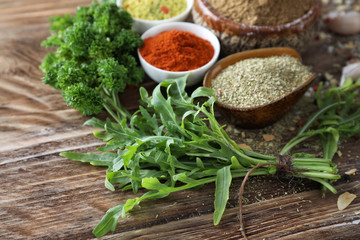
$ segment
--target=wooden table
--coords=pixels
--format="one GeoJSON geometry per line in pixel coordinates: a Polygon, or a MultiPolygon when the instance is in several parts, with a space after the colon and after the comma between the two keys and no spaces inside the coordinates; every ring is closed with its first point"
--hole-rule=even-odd
{"type": "MultiPolygon", "coordinates": [[[[42,72],[37,68],[48,50],[39,46],[40,42],[49,35],[48,17],[59,14],[76,12],[76,6],[90,4],[90,0],[61,0],[53,1],[1,0],[0,5],[0,180],[0,239],[93,239],[92,230],[107,210],[133,196],[131,192],[110,192],[104,187],[105,169],[68,160],[59,156],[60,152],[69,150],[82,152],[93,151],[103,143],[92,136],[93,128],[81,125],[87,119],[75,110],[66,106],[59,92],[41,82],[42,72]]],[[[312,182],[293,180],[289,182],[275,176],[253,178],[246,191],[248,202],[245,206],[246,231],[250,239],[360,239],[360,197],[356,198],[349,207],[342,211],[338,210],[336,204],[338,195],[346,191],[360,195],[358,171],[354,176],[344,177],[335,184],[339,194],[328,194],[322,199],[318,185],[312,182]]],[[[115,233],[107,234],[104,239],[240,239],[237,202],[237,193],[242,179],[233,180],[228,208],[219,226],[212,226],[212,217],[214,194],[214,185],[210,184],[197,191],[186,191],[175,193],[164,199],[156,201],[145,201],[125,219],[120,219],[115,233]]],[[[339,50],[335,45],[335,52],[329,53],[328,46],[324,41],[317,41],[303,57],[305,63],[313,66],[316,71],[323,73],[328,72],[339,78],[340,70],[335,64],[343,65],[350,50],[343,48],[339,50]]],[[[360,141],[356,138],[352,138],[341,145],[342,157],[337,156],[335,160],[339,167],[339,173],[343,176],[345,171],[354,168],[360,169],[360,141]]],[[[130,100],[124,102],[129,109],[136,109],[136,99],[130,100]]],[[[332,41],[347,42],[346,38],[333,36],[332,41]]],[[[146,82],[149,87],[154,86],[153,82],[146,82]]]]}

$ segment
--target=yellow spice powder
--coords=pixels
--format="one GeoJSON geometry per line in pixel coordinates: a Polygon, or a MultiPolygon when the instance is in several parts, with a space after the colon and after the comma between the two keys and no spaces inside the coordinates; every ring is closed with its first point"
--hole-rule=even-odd
{"type": "Polygon", "coordinates": [[[162,20],[174,17],[185,11],[187,6],[187,0],[124,0],[123,3],[123,8],[130,13],[131,17],[147,20],[162,20]]]}

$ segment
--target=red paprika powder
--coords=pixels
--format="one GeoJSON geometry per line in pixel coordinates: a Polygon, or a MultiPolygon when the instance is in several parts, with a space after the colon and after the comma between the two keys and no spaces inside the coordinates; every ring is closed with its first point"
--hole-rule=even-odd
{"type": "Polygon", "coordinates": [[[151,37],[144,40],[144,45],[139,49],[142,57],[150,64],[158,68],[169,71],[186,71],[196,69],[204,65],[210,61],[214,54],[214,49],[210,42],[186,31],[172,30],[163,32],[154,37],[151,37]]]}

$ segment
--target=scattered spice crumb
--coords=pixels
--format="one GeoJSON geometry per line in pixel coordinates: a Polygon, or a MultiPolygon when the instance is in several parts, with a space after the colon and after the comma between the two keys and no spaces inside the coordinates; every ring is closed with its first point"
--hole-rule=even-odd
{"type": "Polygon", "coordinates": [[[322,41],[327,39],[328,38],[328,34],[324,32],[320,32],[317,37],[317,40],[322,41]]]}
{"type": "Polygon", "coordinates": [[[340,157],[342,157],[342,153],[339,149],[337,152],[337,155],[340,157]]]}
{"type": "Polygon", "coordinates": [[[304,125],[303,121],[300,120],[297,122],[297,126],[300,127],[304,125]]]}
{"type": "Polygon", "coordinates": [[[239,147],[247,150],[253,151],[251,147],[245,144],[238,144],[239,147]]]}
{"type": "Polygon", "coordinates": [[[276,137],[274,135],[270,134],[263,134],[263,139],[267,142],[272,140],[276,137]]]}
{"type": "Polygon", "coordinates": [[[350,205],[350,204],[357,196],[354,194],[348,192],[344,192],[346,193],[341,194],[338,199],[337,204],[339,210],[343,210],[350,205]]]}
{"type": "Polygon", "coordinates": [[[344,46],[345,49],[352,49],[356,48],[356,44],[355,46],[354,42],[350,41],[344,44],[344,46]]]}
{"type": "Polygon", "coordinates": [[[241,132],[241,137],[244,138],[246,137],[246,135],[244,131],[241,132]]]}
{"type": "Polygon", "coordinates": [[[246,142],[251,143],[253,142],[253,139],[252,138],[248,138],[247,137],[246,142]]]}
{"type": "Polygon", "coordinates": [[[329,81],[331,84],[335,84],[338,83],[338,80],[331,74],[327,72],[326,73],[325,71],[324,76],[328,82],[329,81]]]}
{"type": "Polygon", "coordinates": [[[358,169],[353,168],[355,169],[351,169],[345,172],[345,174],[350,175],[355,175],[355,174],[357,170],[358,169]]]}

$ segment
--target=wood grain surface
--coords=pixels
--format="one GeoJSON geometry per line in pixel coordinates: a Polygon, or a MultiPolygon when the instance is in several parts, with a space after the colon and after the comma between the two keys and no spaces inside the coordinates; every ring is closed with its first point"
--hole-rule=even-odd
{"type": "MultiPolygon", "coordinates": [[[[59,156],[60,152],[68,150],[82,152],[94,151],[103,144],[92,135],[94,128],[82,126],[83,122],[87,119],[75,110],[66,106],[59,92],[43,84],[41,80],[42,74],[38,67],[48,50],[39,46],[40,42],[49,35],[48,18],[57,14],[74,13],[77,6],[90,4],[90,0],[59,0],[55,1],[1,0],[0,5],[0,204],[0,239],[95,239],[92,231],[106,211],[133,196],[131,192],[111,192],[104,187],[105,169],[68,160],[59,156]]],[[[339,192],[337,195],[328,193],[324,199],[319,190],[319,185],[310,181],[295,179],[287,179],[280,176],[268,177],[253,177],[246,188],[245,223],[249,239],[360,239],[360,175],[360,141],[357,137],[349,140],[341,143],[342,156],[335,159],[342,177],[335,185],[339,192]],[[338,210],[336,204],[338,196],[346,190],[359,196],[343,211],[338,210]],[[344,175],[345,171],[356,167],[359,171],[354,175],[348,176],[344,175]]],[[[232,184],[228,208],[219,226],[212,226],[212,218],[214,195],[214,184],[209,184],[197,191],[184,191],[175,193],[164,199],[153,201],[145,201],[124,219],[120,219],[116,231],[105,236],[101,239],[241,239],[238,218],[237,197],[241,179],[235,179],[232,184]]],[[[318,73],[329,73],[338,78],[342,69],[337,66],[345,64],[351,49],[337,47],[335,52],[329,52],[329,45],[349,42],[348,38],[333,35],[329,43],[318,41],[303,56],[304,64],[311,65],[318,73]]],[[[124,93],[122,100],[128,109],[132,110],[137,108],[137,96],[137,89],[124,93]]],[[[144,86],[151,88],[155,83],[147,81],[144,86]]]]}

